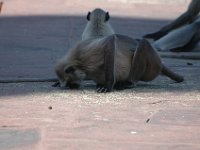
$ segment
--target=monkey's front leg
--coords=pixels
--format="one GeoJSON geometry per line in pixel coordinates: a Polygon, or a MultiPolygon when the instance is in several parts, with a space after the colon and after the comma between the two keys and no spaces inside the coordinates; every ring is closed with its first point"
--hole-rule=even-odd
{"type": "Polygon", "coordinates": [[[114,39],[115,38],[111,37],[112,39],[107,42],[105,42],[104,59],[104,65],[105,77],[105,81],[104,85],[98,84],[99,88],[97,88],[97,92],[101,93],[110,92],[112,90],[115,83],[114,66],[115,68],[115,52],[114,39]]]}

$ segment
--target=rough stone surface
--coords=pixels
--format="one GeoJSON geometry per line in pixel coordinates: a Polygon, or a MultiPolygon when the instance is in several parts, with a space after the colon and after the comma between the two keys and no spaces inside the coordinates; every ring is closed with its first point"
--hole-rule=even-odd
{"type": "MultiPolygon", "coordinates": [[[[147,83],[141,82],[133,89],[129,89],[122,91],[116,91],[106,94],[99,94],[95,92],[95,85],[91,82],[85,81],[80,90],[74,90],[53,88],[50,82],[40,83],[0,83],[0,150],[103,150],[174,150],[200,150],[200,121],[199,117],[200,113],[200,75],[200,60],[166,59],[162,61],[173,70],[185,76],[185,81],[182,83],[175,83],[166,77],[159,77],[154,81],[147,83]]],[[[117,33],[126,34],[133,37],[140,37],[144,34],[154,31],[161,27],[177,16],[186,9],[186,6],[155,5],[141,4],[123,4],[115,2],[102,3],[98,1],[87,1],[75,0],[71,1],[63,0],[39,0],[35,1],[31,0],[4,0],[0,22],[0,79],[21,78],[40,78],[55,77],[53,69],[56,60],[66,53],[67,49],[79,40],[82,31],[86,22],[85,17],[87,11],[99,7],[109,10],[111,17],[111,21],[117,33]]]]}

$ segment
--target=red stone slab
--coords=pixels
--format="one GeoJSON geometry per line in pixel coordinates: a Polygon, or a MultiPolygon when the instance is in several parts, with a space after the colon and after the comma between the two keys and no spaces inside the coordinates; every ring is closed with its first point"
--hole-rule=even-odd
{"type": "MultiPolygon", "coordinates": [[[[41,149],[90,149],[94,148],[99,150],[103,148],[106,149],[141,149],[145,148],[150,150],[157,149],[175,149],[175,148],[183,150],[190,149],[196,150],[200,148],[199,142],[200,126],[199,127],[200,122],[194,122],[190,119],[194,119],[198,115],[199,111],[192,108],[191,106],[180,108],[180,105],[175,108],[168,109],[163,105],[154,105],[154,107],[149,107],[149,104],[142,102],[138,105],[132,101],[120,101],[120,104],[108,102],[104,104],[100,102],[99,104],[90,104],[92,101],[81,101],[86,103],[80,103],[80,99],[76,101],[74,100],[70,103],[64,100],[53,100],[53,97],[48,100],[44,96],[36,98],[25,101],[19,97],[17,101],[13,99],[12,101],[10,100],[2,101],[1,106],[0,113],[5,115],[0,117],[0,125],[1,131],[10,129],[15,130],[24,131],[32,129],[36,129],[42,139],[36,143],[41,149]],[[183,117],[177,117],[178,112],[189,116],[184,118],[184,122],[182,123],[183,117]],[[151,119],[147,124],[145,120],[151,116],[151,119]],[[173,112],[165,115],[165,118],[161,117],[168,112],[173,112]],[[50,105],[53,109],[48,109],[50,105]],[[190,114],[194,114],[194,116],[190,116],[190,114]],[[152,116],[152,111],[154,115],[152,116]]],[[[82,98],[87,95],[78,93],[77,94],[82,98]]],[[[111,100],[115,95],[108,95],[111,100]]],[[[100,99],[103,96],[99,96],[100,99]]]]}

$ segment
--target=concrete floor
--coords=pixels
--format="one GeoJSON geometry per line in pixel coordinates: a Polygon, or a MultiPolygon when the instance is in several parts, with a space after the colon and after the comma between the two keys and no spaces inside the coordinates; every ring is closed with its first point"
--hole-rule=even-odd
{"type": "MultiPolygon", "coordinates": [[[[155,80],[148,83],[140,82],[136,88],[122,91],[116,91],[106,94],[100,94],[95,92],[95,85],[91,82],[85,81],[80,90],[65,90],[51,87],[52,82],[14,83],[0,83],[0,150],[89,150],[93,149],[98,150],[160,150],[200,150],[200,130],[200,83],[199,85],[200,77],[200,60],[194,60],[163,58],[164,63],[177,73],[184,75],[185,79],[184,83],[175,83],[166,77],[159,77],[155,80]]],[[[133,37],[140,37],[146,33],[153,32],[164,25],[184,11],[186,6],[167,5],[133,4],[119,3],[115,2],[111,3],[105,3],[97,1],[88,1],[74,0],[73,2],[66,0],[60,0],[54,1],[48,0],[44,1],[40,0],[35,1],[29,0],[5,0],[2,8],[2,12],[0,20],[0,80],[30,78],[55,78],[54,67],[56,60],[66,53],[67,49],[72,46],[79,40],[86,21],[85,16],[89,10],[99,7],[103,8],[109,11],[111,16],[111,23],[117,33],[126,34],[133,37]]]]}

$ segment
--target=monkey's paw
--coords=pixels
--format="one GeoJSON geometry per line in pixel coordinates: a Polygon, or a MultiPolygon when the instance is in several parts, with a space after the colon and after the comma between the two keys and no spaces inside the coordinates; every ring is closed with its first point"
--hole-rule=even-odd
{"type": "Polygon", "coordinates": [[[96,91],[99,93],[106,93],[111,91],[111,88],[108,88],[104,86],[98,86],[96,91]]]}
{"type": "Polygon", "coordinates": [[[60,87],[60,82],[58,81],[56,82],[51,86],[54,87],[60,87]]]}

